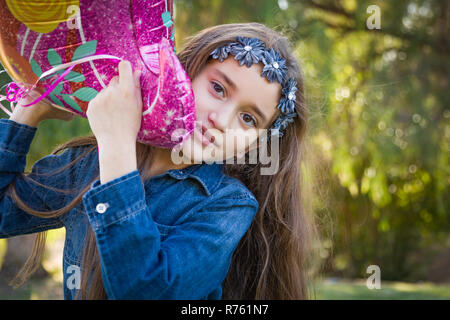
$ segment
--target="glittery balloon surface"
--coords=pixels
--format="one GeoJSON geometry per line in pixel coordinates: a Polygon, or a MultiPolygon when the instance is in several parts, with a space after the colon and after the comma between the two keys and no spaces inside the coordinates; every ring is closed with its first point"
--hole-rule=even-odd
{"type": "Polygon", "coordinates": [[[20,83],[33,84],[39,80],[35,90],[42,93],[49,89],[68,68],[64,68],[54,71],[58,66],[76,64],[73,68],[49,94],[46,98],[55,107],[65,109],[85,118],[88,104],[101,90],[107,86],[111,78],[118,75],[118,64],[121,59],[130,60],[134,70],[141,70],[141,86],[143,102],[143,112],[141,126],[137,139],[140,142],[166,148],[170,148],[188,139],[194,128],[195,116],[195,102],[190,80],[178,59],[175,50],[173,15],[173,0],[46,0],[38,1],[0,0],[0,56],[1,62],[13,80],[20,83]],[[52,70],[52,74],[42,77],[47,70],[52,70]]]}

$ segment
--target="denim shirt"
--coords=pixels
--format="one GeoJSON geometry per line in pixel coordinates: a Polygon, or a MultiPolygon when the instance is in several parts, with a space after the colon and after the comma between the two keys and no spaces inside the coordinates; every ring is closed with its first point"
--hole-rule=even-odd
{"type": "Polygon", "coordinates": [[[258,209],[258,203],[254,196],[242,182],[223,173],[223,163],[195,164],[180,170],[172,169],[143,181],[138,169],[103,184],[98,180],[92,181],[99,172],[98,151],[91,152],[72,168],[53,172],[74,160],[86,150],[86,146],[70,148],[55,155],[48,155],[35,163],[29,176],[42,184],[61,189],[74,189],[75,193],[64,193],[47,189],[34,183],[25,182],[19,174],[24,172],[27,154],[37,129],[8,119],[0,119],[0,238],[4,238],[64,227],[66,231],[63,259],[63,290],[65,299],[74,299],[79,287],[81,259],[88,227],[94,231],[101,264],[102,278],[108,299],[222,299],[222,284],[228,272],[233,252],[250,225],[258,209]],[[84,187],[90,186],[79,204],[68,212],[58,217],[44,218],[31,215],[19,208],[5,192],[6,188],[14,179],[19,197],[33,209],[42,211],[57,210],[70,203],[84,187]],[[35,175],[37,173],[51,173],[48,177],[35,175]]]}

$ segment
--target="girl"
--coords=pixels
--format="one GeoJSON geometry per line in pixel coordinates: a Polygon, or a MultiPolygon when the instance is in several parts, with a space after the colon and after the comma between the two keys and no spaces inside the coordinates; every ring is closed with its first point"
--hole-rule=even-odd
{"type": "Polygon", "coordinates": [[[189,39],[178,57],[191,79],[195,97],[198,129],[181,147],[182,162],[174,161],[174,151],[136,143],[142,112],[138,72],[133,73],[129,62],[119,63],[119,75],[90,102],[87,116],[94,135],[74,139],[58,147],[49,155],[35,163],[30,174],[24,174],[25,159],[39,122],[47,118],[67,119],[60,110],[40,105],[30,109],[17,107],[10,119],[0,119],[0,236],[5,237],[38,232],[33,252],[15,280],[15,284],[21,285],[38,265],[45,245],[45,231],[53,228],[66,227],[66,237],[63,258],[64,298],[92,299],[308,299],[308,270],[315,227],[301,200],[303,188],[301,184],[301,149],[306,132],[308,113],[305,103],[302,75],[287,38],[259,23],[221,25],[206,29],[189,39]],[[262,146],[265,141],[270,145],[278,136],[261,139],[261,129],[269,129],[280,134],[279,168],[273,175],[261,174],[262,164],[218,162],[218,157],[228,161],[227,154],[249,156],[249,151],[262,146]],[[235,132],[242,143],[228,145],[225,141],[235,132]]]}

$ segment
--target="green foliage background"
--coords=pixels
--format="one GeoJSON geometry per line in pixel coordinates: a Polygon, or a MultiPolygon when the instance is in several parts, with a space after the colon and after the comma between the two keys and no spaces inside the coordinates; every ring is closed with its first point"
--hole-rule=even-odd
{"type": "MultiPolygon", "coordinates": [[[[292,42],[297,56],[305,74],[308,103],[311,109],[310,137],[319,160],[321,192],[313,200],[318,218],[332,217],[331,233],[325,232],[321,252],[326,274],[347,277],[367,277],[366,268],[373,263],[380,266],[383,279],[413,281],[429,279],[450,281],[448,257],[450,248],[449,185],[450,116],[449,103],[449,2],[444,0],[357,1],[353,0],[334,1],[318,0],[293,1],[279,0],[175,0],[175,18],[177,53],[182,48],[184,39],[202,29],[216,24],[254,21],[263,23],[287,35],[292,42]],[[381,29],[368,30],[366,20],[372,15],[366,11],[370,5],[377,5],[380,10],[381,29]]],[[[29,165],[50,152],[55,145],[74,137],[90,133],[88,120],[78,117],[69,123],[49,119],[40,125],[29,156],[29,165]]],[[[2,85],[10,81],[4,72],[0,79],[2,85]]]]}

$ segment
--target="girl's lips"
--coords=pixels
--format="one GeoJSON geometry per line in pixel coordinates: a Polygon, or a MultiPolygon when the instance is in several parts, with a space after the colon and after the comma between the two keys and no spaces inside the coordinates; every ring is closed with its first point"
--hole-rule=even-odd
{"type": "MultiPolygon", "coordinates": [[[[215,141],[215,137],[209,133],[207,128],[206,127],[202,125],[202,132],[205,137],[210,141],[214,143],[215,141]]],[[[215,144],[217,145],[216,142],[215,144]]]]}
{"type": "Polygon", "coordinates": [[[194,133],[198,140],[200,140],[204,146],[207,146],[212,143],[212,142],[207,139],[200,130],[196,127],[194,130],[194,133]]]}

